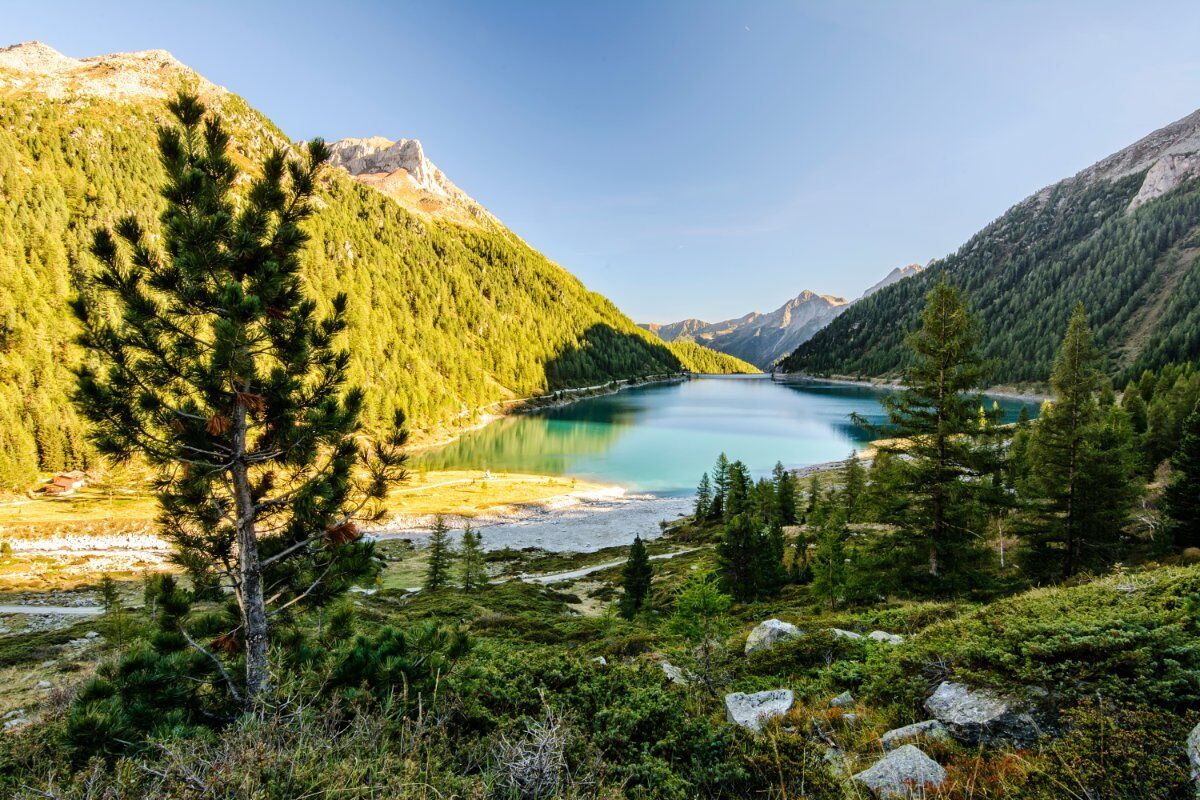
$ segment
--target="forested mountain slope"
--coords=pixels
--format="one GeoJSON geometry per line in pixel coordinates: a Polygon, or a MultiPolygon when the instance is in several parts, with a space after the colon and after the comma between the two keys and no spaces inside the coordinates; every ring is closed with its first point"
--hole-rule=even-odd
{"type": "MultiPolygon", "coordinates": [[[[395,407],[404,409],[417,429],[453,425],[493,402],[563,387],[678,371],[681,363],[659,340],[638,328],[610,303],[483,213],[468,226],[424,207],[412,211],[400,200],[358,182],[333,167],[325,177],[305,259],[305,274],[315,297],[324,304],[337,292],[348,292],[350,326],[345,343],[352,355],[351,381],[367,390],[367,424],[389,420],[395,407]]],[[[167,117],[162,101],[180,85],[188,85],[227,120],[239,165],[250,170],[272,146],[290,146],[281,131],[239,97],[204,80],[161,50],[72,60],[37,42],[0,50],[0,486],[24,487],[38,468],[55,469],[85,461],[87,449],[82,423],[71,406],[76,325],[66,303],[93,264],[87,250],[92,230],[132,211],[146,224],[156,226],[162,173],[157,158],[155,126],[167,117]]]]}
{"type": "Polygon", "coordinates": [[[1191,361],[1200,357],[1200,270],[1195,259],[1200,251],[1200,112],[1196,112],[1077,174],[1022,201],[969,240],[962,248],[916,275],[863,298],[780,364],[785,371],[865,376],[895,376],[907,358],[903,337],[915,326],[925,292],[943,275],[962,288],[982,320],[985,354],[996,361],[995,381],[1005,383],[1044,381],[1073,306],[1082,301],[1111,374],[1121,377],[1175,361],[1191,361]]]}

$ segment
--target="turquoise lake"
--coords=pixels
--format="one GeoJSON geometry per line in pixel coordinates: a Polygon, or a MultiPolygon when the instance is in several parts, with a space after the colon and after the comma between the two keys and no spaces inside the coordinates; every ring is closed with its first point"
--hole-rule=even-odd
{"type": "MultiPolygon", "coordinates": [[[[745,462],[755,476],[767,474],[777,461],[794,468],[845,458],[853,449],[862,449],[872,436],[852,423],[849,415],[855,412],[878,424],[885,421],[880,400],[887,390],[844,385],[773,381],[769,376],[704,376],[679,383],[647,385],[531,413],[511,416],[469,433],[449,445],[418,455],[413,466],[430,468],[471,468],[586,478],[664,496],[692,494],[701,474],[710,468],[720,451],[745,462]]],[[[1024,404],[1036,415],[1037,404],[998,397],[1005,419],[1011,422],[1024,404]]]]}

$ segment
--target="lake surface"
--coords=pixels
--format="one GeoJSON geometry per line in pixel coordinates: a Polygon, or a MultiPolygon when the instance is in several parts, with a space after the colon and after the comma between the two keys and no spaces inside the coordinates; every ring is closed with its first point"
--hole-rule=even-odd
{"type": "MultiPolygon", "coordinates": [[[[792,469],[844,458],[853,450],[862,449],[873,436],[849,421],[854,411],[876,424],[886,421],[879,401],[888,391],[849,385],[775,382],[769,376],[706,376],[679,383],[641,386],[559,407],[508,417],[465,435],[452,444],[419,455],[412,465],[431,469],[470,468],[587,478],[661,496],[691,496],[702,473],[710,469],[718,454],[725,451],[730,460],[743,460],[756,477],[767,474],[777,461],[792,469]]],[[[1036,415],[1037,403],[997,398],[1007,421],[1012,421],[1024,404],[1036,415]]]]}

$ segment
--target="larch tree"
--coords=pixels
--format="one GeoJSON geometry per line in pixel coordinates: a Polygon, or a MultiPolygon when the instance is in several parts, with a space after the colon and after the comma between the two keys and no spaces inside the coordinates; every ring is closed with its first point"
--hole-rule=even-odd
{"type": "Polygon", "coordinates": [[[895,487],[901,497],[893,517],[882,521],[897,524],[901,530],[900,549],[924,564],[924,584],[937,591],[959,588],[976,566],[987,523],[982,504],[994,490],[984,478],[998,467],[991,461],[989,448],[981,446],[980,412],[981,398],[976,390],[984,383],[988,366],[979,354],[977,325],[960,294],[943,276],[927,295],[921,326],[907,337],[913,358],[902,378],[906,388],[883,399],[889,423],[881,429],[856,416],[854,421],[888,439],[877,451],[894,454],[895,487]]]}
{"type": "Polygon", "coordinates": [[[458,561],[462,589],[469,592],[477,590],[485,585],[487,576],[482,545],[482,536],[469,524],[464,527],[458,561]]]}
{"type": "MultiPolygon", "coordinates": [[[[91,421],[97,450],[121,462],[139,457],[156,469],[160,530],[197,587],[211,585],[214,573],[234,591],[242,624],[223,638],[225,645],[240,641],[245,657],[244,696],[222,667],[231,693],[249,706],[259,700],[269,685],[270,618],[281,611],[324,602],[376,566],[370,544],[360,541],[358,521],[379,514],[388,486],[403,476],[402,417],[392,432],[368,445],[361,432],[362,391],[345,387],[348,356],[336,343],[346,326],[346,297],[336,296],[322,314],[306,292],[299,258],[307,240],[303,222],[313,213],[313,194],[328,150],[320,140],[310,143],[302,160],[275,149],[242,193],[225,126],[195,96],[182,92],[167,104],[176,123],[159,128],[158,149],[167,180],[161,192],[166,202],[157,236],[130,215],[95,233],[91,250],[99,264],[72,305],[81,322],[85,357],[78,371],[76,400],[91,421]]],[[[218,656],[181,629],[190,644],[219,665],[218,656]]]]}

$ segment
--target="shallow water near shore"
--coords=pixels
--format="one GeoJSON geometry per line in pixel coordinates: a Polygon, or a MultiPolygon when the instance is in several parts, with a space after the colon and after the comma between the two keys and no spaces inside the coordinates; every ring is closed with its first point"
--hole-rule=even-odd
{"type": "MultiPolygon", "coordinates": [[[[849,420],[854,412],[877,424],[885,420],[880,400],[889,390],[862,386],[774,380],[767,376],[705,376],[678,383],[640,386],[562,406],[509,417],[469,433],[449,445],[420,454],[413,464],[431,469],[473,468],[583,478],[621,486],[633,492],[673,497],[691,496],[702,472],[710,469],[719,452],[746,463],[754,477],[766,476],[777,461],[794,469],[845,458],[851,451],[864,449],[873,436],[849,420]]],[[[1010,422],[1024,404],[1036,415],[1037,404],[1008,398],[994,398],[1010,422]]]]}

